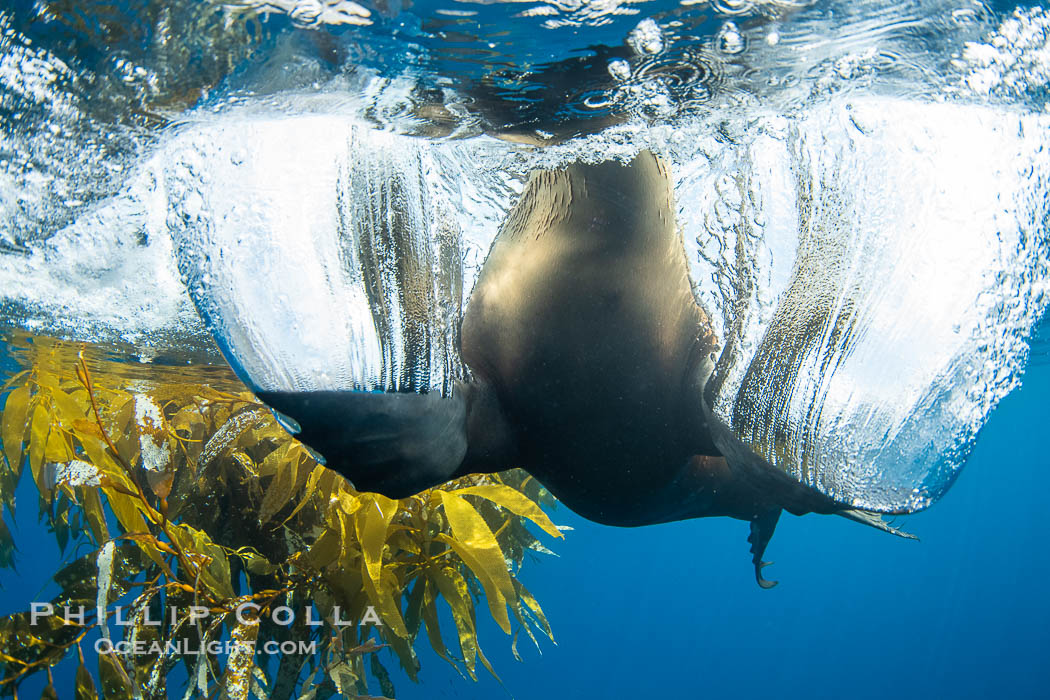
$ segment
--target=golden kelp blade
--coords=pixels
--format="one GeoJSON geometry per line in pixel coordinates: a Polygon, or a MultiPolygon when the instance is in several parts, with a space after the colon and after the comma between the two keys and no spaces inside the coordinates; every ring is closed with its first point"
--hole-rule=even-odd
{"type": "MultiPolygon", "coordinates": [[[[95,548],[54,577],[64,593],[53,602],[80,600],[91,607],[99,593],[111,607],[131,594],[135,622],[129,633],[159,646],[147,656],[104,654],[99,657],[99,680],[107,697],[167,698],[166,672],[185,658],[192,668],[189,697],[241,697],[264,690],[277,700],[289,697],[299,678],[327,679],[352,697],[367,693],[369,673],[383,694],[392,695],[393,685],[379,655],[393,653],[411,677],[420,666],[413,646],[422,630],[437,654],[473,678],[477,661],[492,670],[479,645],[472,589],[484,591],[493,617],[504,631],[512,633],[508,605],[519,627],[552,637],[539,605],[517,579],[525,550],[538,548],[527,521],[553,536],[561,535],[539,505],[550,497],[524,472],[464,478],[400,501],[354,491],[340,475],[320,467],[225,368],[146,366],[105,360],[96,350],[41,338],[10,338],[8,347],[24,369],[11,377],[0,395],[0,434],[6,459],[0,469],[0,505],[13,506],[15,488],[27,466],[56,535],[95,548]],[[263,672],[245,650],[227,655],[208,652],[208,641],[242,637],[259,645],[274,641],[315,643],[312,654],[282,656],[298,663],[263,672]],[[184,609],[202,605],[210,617],[196,625],[178,617],[147,628],[142,621],[148,610],[184,609]],[[436,605],[442,597],[451,608],[459,654],[450,653],[441,635],[436,605]],[[276,624],[271,613],[286,604],[298,615],[291,625],[276,624]],[[235,612],[245,603],[257,607],[253,625],[239,620],[235,612]],[[307,613],[325,618],[319,628],[302,623],[307,613]],[[355,624],[376,614],[385,624],[355,624]]],[[[11,685],[60,661],[100,622],[92,614],[83,627],[56,624],[31,630],[25,613],[0,620],[9,633],[0,657],[0,686],[11,685]]],[[[0,565],[12,563],[14,542],[0,518],[0,565]]],[[[94,684],[86,667],[78,667],[76,697],[95,697],[94,684]]]]}
{"type": "Polygon", "coordinates": [[[94,681],[84,662],[83,652],[78,645],[78,655],[79,661],[75,679],[74,700],[97,700],[98,695],[94,681]]]}

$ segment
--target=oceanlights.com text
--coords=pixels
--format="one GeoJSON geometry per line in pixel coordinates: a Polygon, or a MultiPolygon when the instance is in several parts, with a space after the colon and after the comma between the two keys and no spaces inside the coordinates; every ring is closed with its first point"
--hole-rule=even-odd
{"type": "MultiPolygon", "coordinates": [[[[120,654],[128,654],[137,655],[166,653],[190,656],[205,654],[213,655],[239,653],[252,653],[256,650],[254,642],[228,640],[224,641],[210,641],[201,646],[191,639],[171,640],[166,642],[139,640],[133,641],[115,641],[102,637],[95,642],[94,649],[98,654],[106,654],[114,651],[120,654]]],[[[263,643],[261,649],[265,654],[311,654],[317,652],[319,641],[294,641],[288,640],[281,642],[270,640],[263,643]]]]}

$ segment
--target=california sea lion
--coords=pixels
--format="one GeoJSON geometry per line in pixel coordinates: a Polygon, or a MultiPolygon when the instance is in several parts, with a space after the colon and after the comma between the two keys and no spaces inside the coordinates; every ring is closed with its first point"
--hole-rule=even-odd
{"type": "Polygon", "coordinates": [[[524,467],[572,510],[601,524],[636,526],[709,516],[727,516],[749,521],[756,578],[764,588],[775,584],[761,577],[762,555],[783,509],[793,513],[837,513],[885,529],[878,517],[851,509],[753,460],[726,461],[716,446],[705,419],[703,391],[717,358],[718,342],[708,317],[693,296],[684,246],[676,227],[670,178],[665,164],[645,151],[629,163],[574,164],[562,170],[535,172],[495,240],[467,306],[461,329],[462,358],[474,377],[447,398],[433,395],[352,392],[260,393],[260,398],[301,424],[300,439],[326,457],[328,465],[347,476],[360,489],[400,498],[464,474],[524,467]]]}

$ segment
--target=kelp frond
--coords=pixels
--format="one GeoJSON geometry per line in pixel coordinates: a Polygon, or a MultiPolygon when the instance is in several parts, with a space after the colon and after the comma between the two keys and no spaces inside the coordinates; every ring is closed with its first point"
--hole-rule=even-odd
{"type": "Polygon", "coordinates": [[[14,541],[3,521],[3,510],[15,511],[15,487],[27,471],[39,494],[39,507],[63,551],[73,542],[91,549],[53,576],[62,591],[47,611],[28,611],[0,619],[0,692],[9,692],[31,673],[44,672],[77,649],[76,698],[96,698],[95,685],[80,648],[90,634],[131,643],[99,656],[98,678],[106,697],[167,698],[167,675],[182,662],[189,680],[184,697],[273,698],[366,695],[369,676],[387,696],[394,692],[379,652],[389,648],[412,679],[420,668],[414,644],[422,632],[436,653],[464,674],[475,679],[478,662],[495,675],[479,644],[476,604],[483,596],[493,620],[508,634],[553,637],[540,605],[516,577],[527,551],[548,552],[525,524],[530,522],[554,538],[562,536],[540,506],[553,499],[523,471],[463,478],[400,501],[354,490],[343,477],[319,465],[225,369],[134,365],[100,359],[79,347],[37,337],[10,342],[21,367],[0,389],[0,435],[5,459],[0,464],[0,567],[15,563],[14,541]],[[263,654],[267,642],[279,644],[313,643],[313,651],[263,654]],[[438,621],[451,618],[456,642],[448,646],[438,621]],[[71,620],[59,611],[80,606],[87,612],[71,620]],[[438,613],[442,599],[452,615],[438,613]]]}

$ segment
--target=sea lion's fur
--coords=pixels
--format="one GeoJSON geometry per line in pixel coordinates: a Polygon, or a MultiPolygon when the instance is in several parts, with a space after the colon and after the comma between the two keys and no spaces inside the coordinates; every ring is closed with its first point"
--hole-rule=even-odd
{"type": "Polygon", "coordinates": [[[683,244],[675,228],[669,179],[662,163],[645,153],[626,166],[614,161],[535,173],[496,240],[468,304],[462,328],[462,357],[469,368],[494,391],[507,424],[513,426],[515,447],[521,463],[569,507],[588,518],[607,524],[638,525],[661,519],[657,511],[669,505],[662,492],[693,454],[718,454],[708,435],[695,385],[715,344],[709,321],[692,296],[683,244]]]}
{"type": "Polygon", "coordinates": [[[400,498],[461,474],[525,468],[577,514],[607,525],[634,526],[709,516],[727,516],[750,521],[756,579],[764,586],[761,557],[783,508],[795,514],[841,512],[849,509],[753,459],[724,459],[707,422],[703,391],[717,359],[718,342],[709,319],[694,297],[683,242],[676,226],[670,177],[665,164],[647,150],[627,164],[609,161],[534,173],[494,242],[467,305],[461,329],[461,355],[472,376],[448,398],[410,394],[267,394],[261,398],[303,424],[302,440],[322,453],[359,488],[400,498]]]}
{"type": "Polygon", "coordinates": [[[496,240],[469,301],[462,328],[463,360],[495,395],[506,425],[513,426],[513,446],[519,461],[569,507],[592,520],[613,525],[641,525],[707,515],[728,515],[750,520],[764,512],[786,506],[797,512],[833,507],[822,497],[779,474],[739,473],[721,458],[704,417],[702,393],[719,348],[708,316],[697,303],[691,286],[685,249],[675,221],[670,177],[664,164],[648,151],[626,164],[613,161],[534,173],[496,240]]]}

